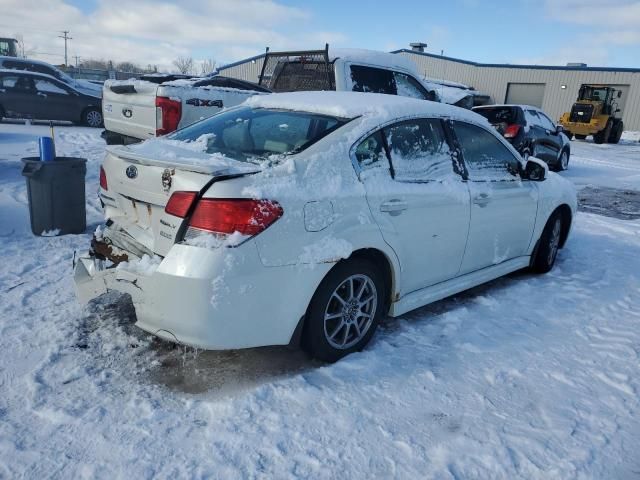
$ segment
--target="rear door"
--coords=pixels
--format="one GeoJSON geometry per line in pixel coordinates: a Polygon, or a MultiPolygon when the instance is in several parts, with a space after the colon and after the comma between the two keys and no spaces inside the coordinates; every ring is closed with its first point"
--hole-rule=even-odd
{"type": "Polygon", "coordinates": [[[106,130],[141,139],[156,137],[156,93],[158,88],[157,84],[145,81],[129,81],[127,82],[106,82],[103,91],[103,98],[102,102],[104,122],[106,130]]]}
{"type": "Polygon", "coordinates": [[[563,145],[561,134],[557,132],[555,124],[541,111],[537,111],[542,126],[545,133],[546,145],[551,157],[549,163],[554,163],[559,156],[559,153],[563,145]]]}
{"type": "Polygon", "coordinates": [[[550,127],[544,123],[542,117],[537,110],[531,109],[525,109],[525,117],[530,129],[529,134],[534,142],[533,150],[531,154],[548,163],[554,163],[558,155],[558,148],[551,140],[551,134],[550,127]]]}
{"type": "Polygon", "coordinates": [[[468,172],[468,183],[471,203],[469,235],[460,274],[468,273],[521,256],[526,255],[531,241],[538,206],[538,191],[535,183],[519,178],[519,160],[493,133],[478,126],[459,121],[453,121],[452,125],[468,172]]]}
{"type": "Polygon", "coordinates": [[[26,74],[22,74],[17,72],[9,74],[6,73],[2,75],[2,82],[0,86],[0,93],[2,93],[2,100],[4,109],[13,115],[18,116],[34,117],[38,109],[38,100],[33,82],[32,75],[26,74]]]}
{"type": "Polygon", "coordinates": [[[354,161],[361,170],[360,177],[365,186],[370,209],[381,230],[384,239],[394,250],[399,258],[402,270],[401,291],[403,295],[454,277],[458,274],[464,251],[469,224],[469,197],[468,190],[460,175],[454,172],[452,156],[440,119],[413,119],[399,122],[373,134],[359,144],[354,152],[354,161]]]}

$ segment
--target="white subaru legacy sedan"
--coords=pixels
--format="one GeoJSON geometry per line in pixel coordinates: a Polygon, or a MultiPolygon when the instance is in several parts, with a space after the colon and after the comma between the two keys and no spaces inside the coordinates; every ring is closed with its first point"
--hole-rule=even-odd
{"type": "Polygon", "coordinates": [[[131,294],[139,328],[165,339],[205,349],[227,349],[299,343],[314,357],[332,362],[367,345],[383,315],[395,316],[520,269],[543,273],[552,269],[558,250],[565,245],[576,210],[575,188],[534,157],[525,162],[482,116],[453,106],[396,96],[346,92],[302,92],[253,97],[247,102],[164,137],[128,147],[109,147],[100,174],[100,194],[107,222],[96,231],[89,251],[76,257],[75,278],[79,299],[86,301],[112,289],[131,294]]]}

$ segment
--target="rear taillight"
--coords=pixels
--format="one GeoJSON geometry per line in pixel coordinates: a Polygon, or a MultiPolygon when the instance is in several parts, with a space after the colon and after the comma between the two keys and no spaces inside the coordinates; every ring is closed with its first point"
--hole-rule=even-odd
{"type": "Polygon", "coordinates": [[[108,190],[108,186],[106,174],[103,167],[101,165],[100,170],[100,186],[104,191],[108,190]]]}
{"type": "MultiPolygon", "coordinates": [[[[246,236],[253,236],[259,234],[271,225],[283,215],[283,210],[278,202],[267,200],[245,199],[218,199],[204,198],[199,200],[189,220],[189,227],[203,231],[217,234],[230,235],[237,232],[246,236]]],[[[186,216],[196,196],[196,192],[174,192],[164,210],[168,213],[182,218],[186,216]]]]}
{"type": "Polygon", "coordinates": [[[503,136],[506,138],[515,138],[518,134],[520,130],[521,126],[517,124],[510,124],[512,125],[508,125],[504,131],[503,136]]]}
{"type": "Polygon", "coordinates": [[[185,218],[198,192],[181,191],[173,193],[165,207],[165,212],[172,215],[182,218],[185,218]]]}
{"type": "Polygon", "coordinates": [[[158,136],[165,135],[176,130],[181,118],[182,108],[181,101],[165,97],[156,97],[156,135],[158,136]]]}

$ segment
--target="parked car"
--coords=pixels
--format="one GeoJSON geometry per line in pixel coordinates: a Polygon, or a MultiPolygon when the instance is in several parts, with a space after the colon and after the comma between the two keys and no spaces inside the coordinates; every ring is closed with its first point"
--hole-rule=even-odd
{"type": "Polygon", "coordinates": [[[238,105],[252,95],[270,93],[270,90],[250,82],[222,76],[214,76],[193,78],[182,75],[149,74],[137,79],[121,81],[105,81],[103,92],[103,112],[105,119],[105,130],[103,136],[108,144],[127,144],[136,143],[144,139],[165,135],[202,119],[213,115],[223,109],[238,105]]]}
{"type": "Polygon", "coordinates": [[[541,159],[547,163],[552,170],[559,171],[568,169],[570,154],[570,140],[563,132],[562,126],[556,124],[539,108],[527,105],[491,105],[475,107],[473,111],[483,116],[526,158],[531,155],[541,159]]]}
{"type": "Polygon", "coordinates": [[[7,70],[0,70],[0,120],[4,117],[15,118],[27,118],[43,120],[56,120],[69,121],[93,127],[102,127],[101,98],[84,94],[55,78],[48,75],[25,71],[7,70]]]}
{"type": "Polygon", "coordinates": [[[84,94],[100,97],[102,92],[101,85],[95,83],[90,81],[79,79],[75,79],[68,75],[58,68],[45,62],[35,60],[11,57],[9,56],[0,56],[0,69],[5,69],[22,70],[49,75],[66,84],[78,91],[84,94]]]}
{"type": "Polygon", "coordinates": [[[525,164],[516,150],[481,117],[457,107],[395,96],[344,92],[301,92],[251,97],[244,105],[227,110],[163,138],[124,147],[109,147],[101,170],[100,195],[105,207],[106,224],[96,232],[90,251],[79,255],[74,273],[79,299],[86,301],[111,289],[131,293],[139,327],[162,338],[207,349],[227,349],[295,343],[299,340],[310,355],[330,362],[366,346],[384,315],[396,316],[519,269],[547,272],[553,267],[558,249],[565,244],[576,209],[576,194],[571,182],[548,171],[547,165],[531,156],[525,164]]]}

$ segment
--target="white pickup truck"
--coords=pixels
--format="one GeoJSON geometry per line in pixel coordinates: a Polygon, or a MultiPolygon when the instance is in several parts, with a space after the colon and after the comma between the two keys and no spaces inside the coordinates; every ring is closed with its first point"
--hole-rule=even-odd
{"type": "Polygon", "coordinates": [[[283,52],[266,52],[258,84],[276,92],[315,90],[359,91],[405,96],[451,104],[469,109],[474,106],[472,90],[464,91],[458,86],[448,85],[444,82],[427,81],[419,74],[415,63],[401,55],[361,49],[330,49],[326,44],[325,49],[319,50],[283,52]]]}
{"type": "Polygon", "coordinates": [[[153,74],[136,79],[121,81],[109,80],[104,83],[102,105],[105,129],[102,136],[108,144],[128,144],[154,137],[164,135],[191,124],[201,119],[209,117],[223,109],[240,104],[249,97],[258,94],[270,93],[269,89],[242,80],[220,76],[194,78],[178,75],[163,75],[153,74]]]}

